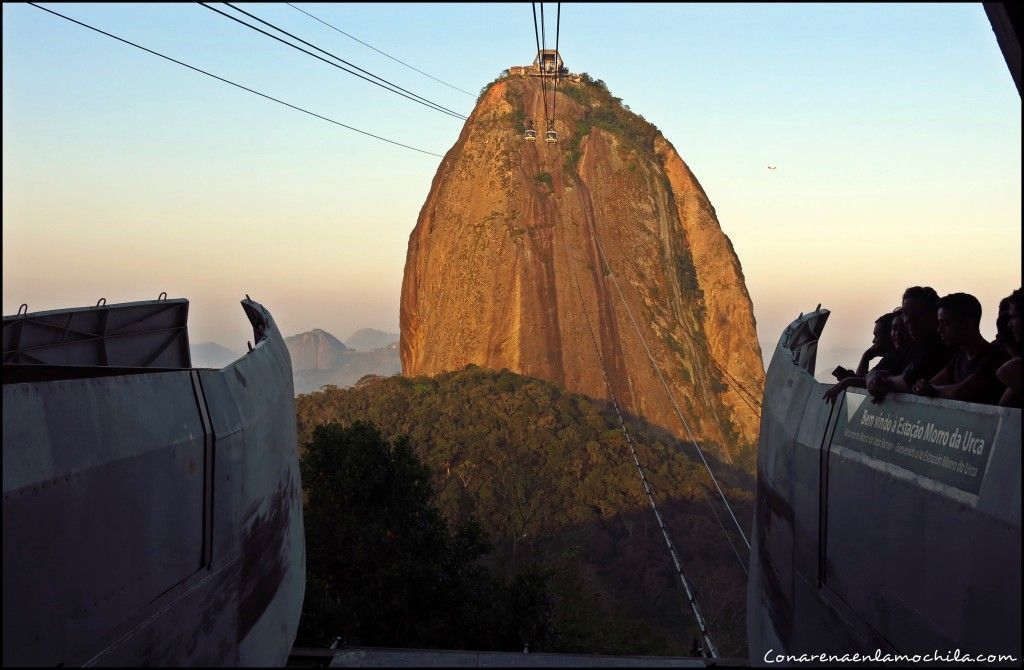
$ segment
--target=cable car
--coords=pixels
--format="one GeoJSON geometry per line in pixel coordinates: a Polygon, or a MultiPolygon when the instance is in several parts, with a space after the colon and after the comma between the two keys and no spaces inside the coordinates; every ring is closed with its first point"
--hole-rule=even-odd
{"type": "Polygon", "coordinates": [[[524,137],[525,141],[535,141],[537,136],[537,131],[534,129],[532,119],[528,119],[524,137]]]}
{"type": "Polygon", "coordinates": [[[545,133],[545,142],[550,143],[554,143],[558,141],[557,134],[554,128],[554,121],[552,120],[548,122],[548,127],[545,133]]]}

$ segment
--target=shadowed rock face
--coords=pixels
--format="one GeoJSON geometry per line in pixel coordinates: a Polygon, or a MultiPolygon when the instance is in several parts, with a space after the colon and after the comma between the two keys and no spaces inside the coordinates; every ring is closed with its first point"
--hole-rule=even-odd
{"type": "Polygon", "coordinates": [[[748,463],[756,441],[759,419],[754,409],[761,398],[764,374],[751,306],[739,261],[700,184],[673,148],[651,125],[623,108],[602,86],[587,82],[560,84],[556,108],[557,145],[542,142],[546,124],[539,80],[509,78],[496,81],[481,98],[453,148],[444,157],[410,238],[401,298],[401,356],[404,375],[431,375],[472,364],[544,378],[591,397],[609,397],[601,368],[622,407],[686,437],[713,443],[722,459],[748,463]],[[541,137],[536,143],[523,141],[522,119],[531,117],[541,137]],[[648,356],[648,349],[672,391],[670,400],[648,356]],[[673,399],[687,425],[673,411],[673,399]]]}
{"type": "Polygon", "coordinates": [[[340,365],[345,353],[349,348],[331,334],[319,329],[314,330],[284,338],[292,361],[293,370],[313,370],[334,369],[340,365]]]}

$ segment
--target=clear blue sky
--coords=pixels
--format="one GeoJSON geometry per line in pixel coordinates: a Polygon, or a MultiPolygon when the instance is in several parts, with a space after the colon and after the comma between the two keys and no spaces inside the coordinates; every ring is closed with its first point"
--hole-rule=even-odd
{"type": "MultiPolygon", "coordinates": [[[[774,343],[783,324],[820,301],[835,311],[827,341],[838,348],[865,345],[874,315],[897,304],[903,286],[920,283],[977,294],[994,320],[994,301],[1020,284],[1020,100],[980,4],[844,5],[779,5],[567,4],[562,6],[561,50],[569,70],[589,72],[661,129],[704,185],[742,261],[763,341],[774,343]]],[[[160,291],[193,299],[191,339],[235,345],[250,336],[236,301],[246,292],[269,306],[286,334],[319,326],[343,338],[360,326],[397,330],[399,293],[407,241],[439,160],[380,143],[257,98],[27,6],[3,5],[3,311],[9,315],[24,301],[33,310],[155,297],[160,291]]],[[[360,128],[442,154],[456,141],[462,123],[399,98],[259,35],[197,5],[68,5],[52,8],[184,61],[360,128]]],[[[474,94],[508,65],[532,61],[534,44],[530,4],[322,5],[298,4],[348,32],[474,94]]],[[[468,114],[475,99],[416,74],[282,4],[239,5],[412,91],[468,114]]]]}

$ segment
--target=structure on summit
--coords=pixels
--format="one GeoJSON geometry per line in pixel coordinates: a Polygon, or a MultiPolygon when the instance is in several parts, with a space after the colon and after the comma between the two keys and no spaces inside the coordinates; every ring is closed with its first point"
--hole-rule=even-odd
{"type": "Polygon", "coordinates": [[[554,49],[540,49],[531,65],[510,66],[509,71],[510,76],[559,77],[569,76],[569,73],[562,60],[560,53],[554,49]]]}

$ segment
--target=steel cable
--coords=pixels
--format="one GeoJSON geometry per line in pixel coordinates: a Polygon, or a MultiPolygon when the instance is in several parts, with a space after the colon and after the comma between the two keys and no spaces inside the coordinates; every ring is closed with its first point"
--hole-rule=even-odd
{"type": "Polygon", "coordinates": [[[416,72],[455,90],[470,96],[475,95],[467,91],[427,73],[393,56],[350,34],[287,1],[285,4],[328,27],[396,62],[416,72]]]}
{"type": "MultiPolygon", "coordinates": [[[[661,515],[657,507],[652,490],[637,456],[635,447],[624,420],[608,375],[600,347],[575,271],[574,259],[567,253],[571,279],[576,290],[589,332],[597,354],[602,376],[632,458],[636,467],[646,496],[664,540],[671,559],[686,595],[711,658],[718,658],[718,652],[710,637],[705,620],[697,603],[694,592],[682,569],[681,564],[661,515]]],[[[712,506],[712,512],[717,515],[712,506]]]]}
{"type": "Polygon", "coordinates": [[[369,78],[302,48],[277,36],[267,32],[254,25],[250,24],[205,3],[199,2],[198,4],[227,18],[321,61],[336,68],[353,75],[370,83],[429,108],[459,119],[465,120],[467,117],[429,101],[425,101],[369,78]]]}
{"type": "Polygon", "coordinates": [[[702,450],[697,442],[670,389],[645,340],[622,292],[615,274],[612,270],[599,240],[595,234],[594,239],[603,264],[611,278],[614,287],[649,359],[664,387],[677,416],[680,420],[690,440],[700,457],[726,508],[733,520],[749,553],[750,544],[739,522],[717,480],[702,450]]]}
{"type": "Polygon", "coordinates": [[[379,136],[324,116],[229,80],[150,49],[105,31],[32,2],[27,4],[71,22],[174,63],[222,82],[293,109],[364,135],[407,149],[432,156],[443,157],[443,155],[421,149],[379,136]]]}

